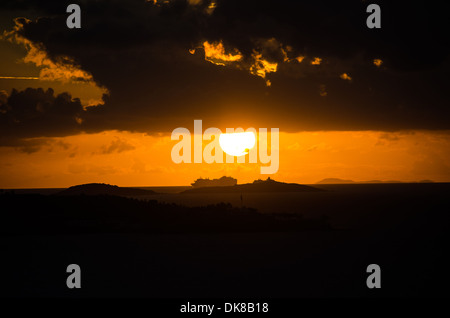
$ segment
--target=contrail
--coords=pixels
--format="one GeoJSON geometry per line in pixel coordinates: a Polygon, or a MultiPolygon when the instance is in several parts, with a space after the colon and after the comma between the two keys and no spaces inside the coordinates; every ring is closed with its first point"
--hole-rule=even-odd
{"type": "Polygon", "coordinates": [[[0,79],[11,79],[28,80],[39,80],[39,77],[29,77],[13,76],[0,76],[0,79]]]}

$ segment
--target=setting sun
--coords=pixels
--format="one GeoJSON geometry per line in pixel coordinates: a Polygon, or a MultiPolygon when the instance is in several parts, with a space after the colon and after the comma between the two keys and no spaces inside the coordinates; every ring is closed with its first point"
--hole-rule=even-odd
{"type": "Polygon", "coordinates": [[[254,147],[256,140],[255,136],[253,132],[242,132],[240,133],[225,133],[220,135],[219,139],[219,143],[224,152],[229,155],[236,156],[242,156],[248,153],[248,150],[254,147]]]}

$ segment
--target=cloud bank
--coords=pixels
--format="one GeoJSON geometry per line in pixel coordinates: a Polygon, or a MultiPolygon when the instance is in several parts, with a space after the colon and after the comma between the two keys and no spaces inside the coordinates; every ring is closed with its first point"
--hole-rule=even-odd
{"type": "Polygon", "coordinates": [[[0,5],[1,10],[27,13],[37,10],[42,17],[34,20],[23,18],[17,19],[16,28],[4,33],[4,37],[26,46],[28,53],[25,59],[43,68],[39,77],[73,81],[87,81],[105,89],[103,105],[83,109],[71,95],[55,96],[51,93],[35,90],[8,93],[7,101],[3,97],[0,115],[2,139],[16,137],[62,136],[82,131],[95,132],[112,129],[150,132],[168,132],[177,127],[191,125],[194,119],[204,119],[208,126],[229,127],[278,127],[283,131],[326,130],[366,130],[449,129],[446,88],[449,83],[449,46],[443,10],[433,6],[419,7],[401,2],[382,2],[382,29],[368,29],[365,24],[367,3],[358,1],[338,2],[238,0],[216,1],[169,1],[119,0],[79,1],[82,11],[82,29],[72,30],[65,27],[67,1],[5,1],[0,5]]]}

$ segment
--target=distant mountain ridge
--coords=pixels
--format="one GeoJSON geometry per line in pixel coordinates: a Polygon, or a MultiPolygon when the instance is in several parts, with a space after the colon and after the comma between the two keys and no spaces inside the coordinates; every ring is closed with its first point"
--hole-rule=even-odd
{"type": "Polygon", "coordinates": [[[180,193],[186,194],[195,193],[250,193],[273,192],[271,193],[280,192],[319,192],[324,190],[309,186],[293,183],[289,183],[279,182],[269,178],[266,180],[256,180],[252,183],[243,184],[239,184],[232,186],[220,186],[204,187],[189,189],[180,193]]]}
{"type": "MultiPolygon", "coordinates": [[[[359,181],[348,180],[337,178],[326,178],[314,183],[317,184],[360,184],[381,183],[404,183],[403,181],[393,180],[379,180],[359,181]]],[[[421,183],[431,183],[434,181],[428,180],[422,180],[421,183]]]]}
{"type": "Polygon", "coordinates": [[[355,181],[351,180],[346,180],[338,178],[326,178],[321,180],[315,183],[318,184],[336,184],[351,183],[355,183],[355,181]]]}
{"type": "Polygon", "coordinates": [[[72,186],[60,192],[56,193],[56,195],[79,195],[83,194],[86,195],[105,195],[128,196],[134,196],[147,195],[158,194],[154,191],[135,188],[125,187],[120,187],[116,185],[112,185],[101,183],[91,183],[85,184],[72,186]]]}

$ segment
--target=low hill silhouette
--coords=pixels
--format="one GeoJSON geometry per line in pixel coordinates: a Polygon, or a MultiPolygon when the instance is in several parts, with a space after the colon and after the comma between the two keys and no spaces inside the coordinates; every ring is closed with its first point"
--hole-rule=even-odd
{"type": "Polygon", "coordinates": [[[321,180],[315,183],[318,184],[338,184],[351,183],[355,183],[355,181],[351,180],[346,180],[338,178],[326,178],[321,180]]]}
{"type": "Polygon", "coordinates": [[[378,180],[358,181],[348,180],[337,178],[325,178],[315,183],[318,184],[361,184],[388,183],[403,183],[402,181],[394,180],[378,180]]]}
{"type": "Polygon", "coordinates": [[[91,183],[89,184],[85,184],[73,186],[58,193],[55,195],[65,195],[63,196],[72,195],[82,195],[80,194],[89,195],[105,195],[128,196],[134,196],[147,195],[158,194],[154,191],[135,188],[123,187],[119,187],[116,185],[112,185],[101,183],[91,183]]]}
{"type": "Polygon", "coordinates": [[[266,180],[256,180],[252,183],[243,184],[231,186],[204,187],[191,189],[181,192],[186,194],[191,193],[250,193],[273,192],[313,192],[324,191],[324,190],[304,185],[293,183],[289,183],[279,182],[269,178],[266,180]]]}

